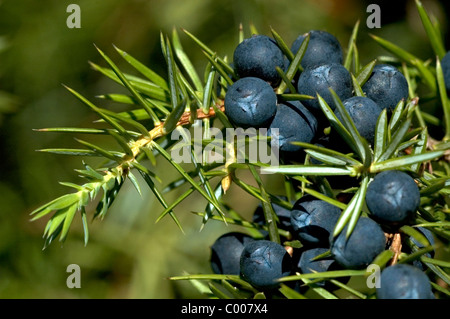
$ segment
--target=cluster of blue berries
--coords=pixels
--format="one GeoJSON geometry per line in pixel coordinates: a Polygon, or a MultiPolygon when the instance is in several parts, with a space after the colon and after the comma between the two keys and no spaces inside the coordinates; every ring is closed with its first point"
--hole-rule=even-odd
{"type": "MultiPolygon", "coordinates": [[[[255,238],[243,233],[235,232],[226,233],[217,239],[211,247],[211,267],[215,273],[238,275],[256,288],[265,291],[270,291],[278,287],[280,278],[298,273],[306,273],[353,269],[366,269],[378,255],[388,248],[388,233],[392,228],[405,225],[411,220],[419,206],[420,194],[413,178],[404,172],[392,170],[378,174],[369,185],[366,197],[366,202],[370,212],[369,216],[360,217],[348,238],[346,234],[346,227],[337,237],[332,234],[342,212],[338,207],[309,195],[305,195],[293,203],[292,208],[288,209],[283,206],[273,204],[274,211],[277,216],[278,227],[288,231],[293,239],[299,240],[302,244],[301,248],[288,247],[269,240],[267,232],[261,231],[263,237],[255,238]]],[[[386,267],[381,273],[380,286],[375,293],[379,299],[434,299],[429,280],[425,272],[425,265],[416,260],[410,264],[397,264],[386,267]]],[[[264,214],[260,205],[253,214],[253,223],[264,224],[264,214]]],[[[420,227],[416,228],[428,241],[431,246],[435,243],[433,235],[427,228],[420,227]]],[[[419,249],[425,247],[413,237],[407,237],[411,245],[419,249]]],[[[315,282],[317,287],[336,288],[328,281],[315,282]]],[[[302,291],[308,288],[297,283],[293,288],[302,291]]],[[[347,283],[350,277],[339,277],[342,283],[347,283]]],[[[426,254],[431,259],[435,251],[426,254]]]]}
{"type": "MultiPolygon", "coordinates": [[[[273,203],[273,206],[279,228],[289,231],[293,239],[299,240],[302,244],[301,248],[288,249],[282,245],[268,240],[268,232],[262,231],[262,238],[257,239],[243,233],[237,232],[226,233],[217,239],[211,248],[211,267],[215,273],[239,275],[256,288],[267,292],[279,286],[278,278],[299,273],[305,273],[352,269],[364,269],[370,265],[378,255],[388,248],[387,234],[394,229],[409,223],[414,216],[420,204],[420,193],[414,179],[404,172],[393,170],[377,174],[369,185],[365,198],[370,214],[359,219],[351,234],[347,237],[345,228],[336,238],[332,234],[342,212],[338,207],[309,195],[305,195],[293,203],[291,210],[273,203]]],[[[410,264],[396,264],[385,268],[381,274],[380,285],[376,292],[378,299],[434,299],[431,286],[425,271],[425,266],[417,259],[410,264]]],[[[258,206],[253,215],[253,223],[264,225],[264,216],[262,206],[258,206]]],[[[419,226],[417,230],[426,238],[430,245],[435,245],[433,233],[425,228],[419,226]]],[[[413,237],[408,237],[410,247],[422,248],[425,246],[413,237]]],[[[334,289],[329,281],[315,282],[316,286],[334,289]]],[[[293,287],[301,291],[307,289],[298,283],[293,287]]],[[[340,277],[339,281],[346,283],[350,277],[340,277]]],[[[425,256],[433,258],[434,250],[425,256]]]]}
{"type": "MultiPolygon", "coordinates": [[[[321,96],[334,112],[336,108],[329,88],[333,89],[342,101],[361,136],[373,145],[376,122],[383,109],[390,113],[400,101],[408,99],[408,84],[404,76],[396,67],[384,64],[376,65],[362,88],[366,96],[354,96],[351,73],[342,65],[343,52],[339,41],[330,33],[314,30],[297,38],[290,47],[294,56],[309,33],[309,42],[301,62],[301,68],[292,83],[299,94],[311,96],[315,99],[291,101],[280,100],[276,90],[282,79],[276,67],[286,71],[290,63],[274,39],[263,35],[256,35],[244,40],[236,47],[233,57],[233,63],[237,79],[227,89],[224,101],[225,112],[233,126],[245,128],[269,128],[269,134],[278,134],[278,147],[284,159],[295,160],[301,156],[303,150],[291,142],[315,143],[330,148],[339,147],[338,139],[330,139],[320,131],[328,126],[316,96],[321,96]],[[328,144],[332,140],[334,145],[328,144]]],[[[310,195],[305,195],[293,203],[291,209],[272,204],[278,219],[278,226],[291,234],[291,238],[301,242],[302,248],[287,249],[284,245],[268,240],[267,233],[262,232],[262,238],[256,239],[246,234],[235,232],[224,234],[211,246],[211,267],[215,273],[239,275],[256,288],[266,291],[279,287],[278,279],[287,275],[343,269],[363,269],[372,263],[377,256],[389,247],[388,233],[412,221],[420,204],[420,193],[414,179],[405,172],[392,170],[378,173],[370,183],[365,198],[369,214],[359,218],[351,234],[347,237],[345,228],[338,236],[332,236],[342,211],[337,207],[310,195]]],[[[386,267],[381,276],[381,287],[377,291],[377,298],[433,298],[431,286],[421,263],[416,261],[410,264],[398,264],[386,267]]],[[[264,224],[263,208],[259,207],[254,213],[253,222],[264,224]]],[[[434,244],[433,234],[425,228],[418,228],[430,243],[434,244]]],[[[410,242],[420,249],[421,245],[411,237],[410,242]]],[[[322,286],[330,285],[324,281],[314,284],[322,286]]],[[[340,120],[341,116],[336,110],[336,115],[340,120]]],[[[348,278],[340,278],[344,283],[348,278]]]]}
{"type": "MultiPolygon", "coordinates": [[[[376,122],[383,108],[391,112],[400,101],[408,99],[408,84],[405,77],[396,67],[384,64],[376,65],[367,81],[363,85],[364,97],[353,95],[352,75],[342,64],[343,53],[340,43],[333,35],[327,32],[312,30],[307,34],[301,35],[291,45],[292,54],[296,54],[305,38],[309,34],[309,41],[301,62],[302,72],[298,71],[293,82],[298,94],[307,95],[314,98],[301,101],[280,101],[275,91],[282,79],[276,68],[286,71],[289,66],[289,59],[285,56],[275,40],[265,35],[255,35],[242,41],[236,48],[233,55],[233,63],[237,79],[227,90],[224,102],[226,115],[235,126],[245,128],[269,128],[269,134],[278,134],[277,144],[282,159],[297,160],[301,158],[301,147],[292,144],[292,142],[314,143],[324,138],[323,129],[329,125],[321,110],[317,96],[321,96],[334,111],[335,107],[330,89],[334,90],[343,103],[359,132],[369,143],[373,143],[376,122]]],[[[339,112],[335,115],[340,118],[339,112]]]]}

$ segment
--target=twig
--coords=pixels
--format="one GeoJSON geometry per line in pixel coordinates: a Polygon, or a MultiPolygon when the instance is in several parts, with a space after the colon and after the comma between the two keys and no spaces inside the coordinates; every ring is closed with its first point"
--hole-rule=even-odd
{"type": "Polygon", "coordinates": [[[394,265],[398,262],[397,261],[402,249],[402,244],[401,235],[400,233],[397,233],[393,234],[389,234],[388,238],[391,239],[390,250],[394,252],[394,255],[389,263],[389,265],[394,265]]]}

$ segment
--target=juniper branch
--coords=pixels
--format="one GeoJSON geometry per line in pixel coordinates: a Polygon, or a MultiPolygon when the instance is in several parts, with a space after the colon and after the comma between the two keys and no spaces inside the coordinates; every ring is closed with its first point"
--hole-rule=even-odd
{"type": "MultiPolygon", "coordinates": [[[[103,190],[103,200],[99,202],[95,216],[104,217],[108,208],[110,207],[116,196],[118,191],[127,177],[131,175],[130,168],[136,168],[148,175],[152,175],[152,173],[139,163],[138,158],[142,153],[144,148],[152,148],[152,142],[166,134],[163,129],[164,121],[149,131],[148,135],[144,134],[135,140],[130,141],[128,146],[130,151],[117,160],[119,164],[114,167],[97,171],[85,164],[85,170],[77,170],[81,175],[90,181],[82,185],[64,183],[64,185],[77,189],[77,192],[64,195],[38,208],[31,213],[33,220],[41,218],[54,211],[54,214],[47,223],[44,234],[46,238],[45,248],[60,234],[60,241],[65,241],[71,223],[75,214],[78,212],[84,213],[84,209],[88,205],[89,201],[95,200],[98,196],[100,191],[103,190]]],[[[186,111],[181,116],[176,126],[184,126],[192,123],[192,115],[190,111],[186,111]]],[[[195,118],[201,119],[214,117],[216,113],[214,108],[210,107],[208,114],[199,109],[196,111],[195,118]]],[[[222,111],[224,110],[223,101],[215,106],[222,111]]],[[[87,244],[87,230],[85,227],[85,244],[87,244]]]]}

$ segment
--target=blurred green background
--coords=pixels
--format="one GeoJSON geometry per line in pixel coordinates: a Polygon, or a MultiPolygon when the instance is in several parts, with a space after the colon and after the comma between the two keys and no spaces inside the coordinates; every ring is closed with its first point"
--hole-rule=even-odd
{"type": "MultiPolygon", "coordinates": [[[[373,33],[393,41],[424,59],[433,57],[414,6],[414,1],[338,1],[242,0],[238,1],[220,0],[149,0],[70,1],[54,0],[0,0],[0,151],[1,157],[0,184],[0,298],[196,298],[202,296],[187,282],[170,282],[167,277],[185,273],[209,273],[209,247],[218,236],[234,228],[212,221],[200,232],[201,220],[188,211],[203,211],[206,203],[192,195],[175,211],[182,222],[186,234],[181,233],[169,217],[155,225],[155,219],[163,209],[148,190],[141,196],[127,183],[104,220],[90,222],[90,242],[84,247],[80,222],[76,220],[64,245],[56,241],[44,251],[42,235],[47,218],[31,223],[29,213],[35,208],[69,191],[59,181],[81,183],[73,169],[81,168],[81,159],[38,153],[36,149],[78,146],[71,135],[34,132],[35,128],[63,126],[89,127],[95,118],[91,112],[61,86],[65,83],[98,104],[117,111],[121,106],[95,99],[96,95],[119,92],[123,89],[91,69],[87,61],[105,65],[93,44],[97,45],[125,71],[132,71],[113,49],[113,43],[164,76],[166,68],[159,46],[160,31],[170,33],[173,27],[184,28],[194,34],[219,54],[231,57],[238,40],[239,23],[243,23],[247,36],[252,22],[260,32],[269,35],[270,25],[290,44],[300,34],[313,29],[322,29],[335,34],[345,50],[355,21],[362,20],[358,46],[363,64],[386,52],[375,45],[367,33],[373,33]],[[382,29],[368,29],[365,24],[368,14],[365,9],[369,3],[381,4],[382,29]],[[66,25],[67,5],[77,3],[81,9],[81,29],[69,29],[66,25]],[[74,263],[81,267],[81,289],[68,289],[66,266],[74,263]]],[[[225,198],[238,212],[250,217],[257,205],[257,201],[232,187],[225,198]]],[[[446,2],[422,1],[427,9],[437,16],[442,25],[442,33],[448,39],[446,2]]],[[[199,49],[180,32],[183,47],[201,73],[207,61],[199,49]]],[[[163,163],[158,171],[165,185],[178,176],[163,163]]],[[[178,194],[172,193],[166,198],[170,203],[178,194]]],[[[272,191],[278,192],[275,183],[272,191]]]]}

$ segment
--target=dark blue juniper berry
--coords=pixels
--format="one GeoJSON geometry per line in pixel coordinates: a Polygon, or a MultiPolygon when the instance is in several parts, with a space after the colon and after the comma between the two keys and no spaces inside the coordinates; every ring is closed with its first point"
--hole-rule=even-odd
{"type": "MultiPolygon", "coordinates": [[[[357,96],[349,98],[343,101],[343,104],[346,110],[349,114],[359,134],[371,144],[373,145],[375,136],[375,130],[378,118],[382,110],[374,101],[366,97],[357,96]]],[[[336,110],[336,117],[342,122],[342,115],[336,110]]]]}
{"type": "Polygon", "coordinates": [[[236,72],[240,78],[249,77],[257,77],[265,81],[269,82],[272,86],[276,86],[280,82],[281,78],[275,68],[278,67],[284,70],[285,62],[283,53],[274,40],[267,36],[263,35],[255,35],[250,38],[245,39],[236,47],[233,56],[234,65],[236,72]]]}
{"type": "MultiPolygon", "coordinates": [[[[316,146],[323,148],[331,148],[330,145],[330,141],[329,136],[322,136],[318,138],[314,144],[316,146]]],[[[322,161],[311,156],[310,155],[310,160],[311,164],[316,165],[320,165],[324,164],[322,161]]]]}
{"type": "Polygon", "coordinates": [[[296,153],[302,149],[300,146],[292,144],[292,142],[301,142],[310,143],[314,138],[317,132],[317,128],[318,124],[316,119],[312,113],[298,101],[291,101],[278,104],[275,116],[269,128],[268,134],[272,137],[271,143],[272,147],[276,147],[279,151],[281,156],[296,153]]]}
{"type": "MultiPolygon", "coordinates": [[[[290,217],[291,211],[291,210],[277,204],[273,203],[272,202],[272,207],[274,211],[278,218],[278,227],[281,227],[282,229],[290,231],[291,227],[290,217]]],[[[264,212],[261,204],[259,204],[254,213],[252,219],[253,222],[258,224],[261,225],[265,225],[265,221],[264,212]]],[[[281,199],[286,200],[286,197],[281,199]]],[[[264,234],[268,232],[264,231],[263,231],[264,234]]]]}
{"type": "Polygon", "coordinates": [[[350,73],[343,65],[335,63],[331,64],[325,64],[314,68],[308,69],[301,73],[297,85],[298,93],[315,97],[315,99],[304,100],[303,104],[309,109],[320,114],[322,113],[319,102],[317,98],[318,93],[334,111],[335,105],[333,101],[332,95],[329,89],[332,88],[341,100],[346,100],[352,96],[352,81],[350,73]]]}
{"type": "Polygon", "coordinates": [[[291,226],[293,231],[293,235],[299,239],[302,243],[307,244],[320,245],[324,247],[329,245],[329,238],[332,233],[342,211],[337,207],[322,200],[316,198],[310,195],[306,195],[302,197],[295,203],[291,212],[291,226]]]}
{"type": "MultiPolygon", "coordinates": [[[[322,272],[338,270],[343,269],[331,256],[325,257],[320,257],[319,259],[315,259],[315,258],[328,252],[329,248],[321,248],[320,247],[306,250],[301,253],[297,266],[301,274],[313,273],[314,272],[320,273],[322,272]]],[[[324,281],[320,281],[315,284],[320,287],[332,288],[332,285],[328,282],[324,281]]],[[[344,283],[349,281],[349,277],[341,277],[337,279],[344,283]]]]}
{"type": "Polygon", "coordinates": [[[432,292],[430,281],[424,272],[413,266],[406,264],[396,264],[386,268],[381,272],[380,281],[380,287],[376,289],[376,294],[378,299],[433,299],[435,298],[432,292]]]}
{"type": "Polygon", "coordinates": [[[368,187],[365,199],[372,218],[383,224],[394,226],[402,225],[409,222],[414,216],[420,204],[420,194],[419,189],[413,178],[404,172],[396,170],[389,170],[377,174],[368,187]]]}
{"type": "Polygon", "coordinates": [[[240,271],[240,257],[245,245],[250,242],[255,241],[252,237],[243,233],[237,232],[231,232],[222,235],[217,239],[211,247],[211,257],[210,262],[213,272],[219,274],[228,274],[239,275],[240,271]]]}
{"type": "MultiPolygon", "coordinates": [[[[424,235],[430,245],[433,246],[435,243],[435,241],[433,233],[429,230],[423,227],[417,227],[416,230],[417,230],[424,235]]],[[[426,270],[426,267],[422,261],[418,260],[413,260],[412,265],[422,270],[426,270]]],[[[425,248],[424,244],[423,244],[411,236],[410,239],[412,244],[416,246],[418,250],[419,249],[425,248]]],[[[424,256],[429,258],[433,258],[435,254],[434,250],[431,251],[426,253],[425,252],[424,256]]]]}
{"type": "Polygon", "coordinates": [[[450,51],[448,51],[445,55],[441,61],[441,65],[444,77],[445,86],[448,94],[449,92],[450,94],[450,51]]]}
{"type": "MultiPolygon", "coordinates": [[[[435,241],[433,233],[429,230],[423,227],[417,227],[416,230],[417,230],[424,235],[430,245],[434,245],[435,243],[435,241]]],[[[415,245],[420,249],[425,247],[424,245],[413,237],[411,237],[411,240],[414,245],[415,245]]],[[[431,252],[424,255],[428,255],[431,259],[434,255],[434,251],[431,252]]]]}
{"type": "Polygon", "coordinates": [[[374,67],[371,75],[362,88],[367,97],[375,101],[380,108],[389,110],[387,112],[392,112],[396,106],[402,99],[406,100],[409,94],[407,81],[405,77],[396,67],[385,64],[381,64],[374,67]]]}
{"type": "Polygon", "coordinates": [[[327,32],[318,30],[310,30],[308,33],[298,36],[296,40],[292,43],[291,50],[295,55],[299,49],[302,43],[309,33],[310,37],[307,49],[302,59],[301,64],[304,69],[309,68],[314,68],[323,64],[337,63],[342,65],[343,54],[341,46],[339,42],[335,36],[327,32]]]}
{"type": "Polygon", "coordinates": [[[225,109],[225,113],[233,124],[238,127],[247,128],[253,127],[255,128],[268,127],[270,124],[277,110],[277,98],[273,89],[267,82],[255,77],[247,77],[238,80],[234,84],[230,86],[226,94],[224,102],[225,109]]]}
{"type": "Polygon", "coordinates": [[[240,259],[240,273],[242,278],[256,288],[263,290],[269,290],[275,288],[279,285],[277,279],[291,274],[293,269],[292,258],[283,246],[277,243],[267,240],[257,240],[250,243],[245,246],[240,259]]]}
{"type": "Polygon", "coordinates": [[[374,259],[378,255],[385,249],[386,239],[383,231],[377,223],[368,217],[360,217],[355,227],[348,238],[346,234],[348,225],[334,238],[330,237],[330,249],[336,261],[342,266],[347,269],[362,269],[368,266],[374,259]]]}

